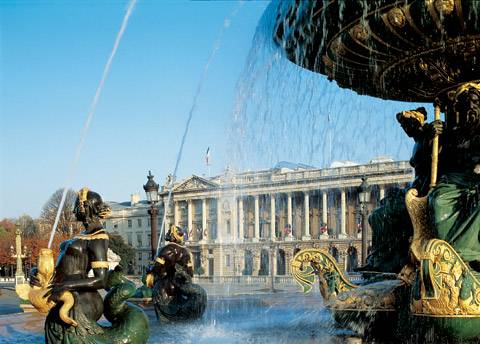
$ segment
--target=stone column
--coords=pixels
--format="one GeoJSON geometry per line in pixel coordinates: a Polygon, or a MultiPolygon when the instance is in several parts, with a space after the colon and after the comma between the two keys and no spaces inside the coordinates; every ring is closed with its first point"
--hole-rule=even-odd
{"type": "Polygon", "coordinates": [[[346,227],[346,194],[344,189],[342,189],[341,192],[341,211],[340,216],[341,228],[340,226],[341,231],[339,234],[339,239],[343,239],[347,238],[346,227]]]}
{"type": "Polygon", "coordinates": [[[188,200],[187,203],[187,229],[189,233],[193,233],[192,237],[190,238],[189,236],[189,240],[192,241],[196,241],[198,240],[198,236],[196,232],[196,229],[193,228],[193,215],[192,217],[193,209],[193,204],[192,200],[188,200]]]}
{"type": "MultiPolygon", "coordinates": [[[[322,220],[323,224],[327,226],[328,229],[328,208],[327,191],[323,191],[322,194],[322,220]]],[[[327,231],[320,236],[323,238],[329,239],[328,238],[329,236],[327,231]]]]}
{"type": "Polygon", "coordinates": [[[277,276],[277,260],[278,248],[276,247],[272,249],[274,250],[270,250],[270,254],[272,254],[272,265],[270,268],[273,270],[268,272],[270,272],[270,275],[273,271],[273,276],[277,276]]]}
{"type": "Polygon", "coordinates": [[[260,269],[260,251],[257,249],[252,249],[253,259],[253,268],[252,275],[257,277],[260,269]]]}
{"type": "Polygon", "coordinates": [[[238,212],[236,198],[234,197],[231,201],[231,206],[232,210],[231,215],[231,237],[227,239],[231,241],[238,237],[238,212]]]}
{"type": "Polygon", "coordinates": [[[258,242],[260,237],[260,230],[259,211],[259,197],[260,196],[256,195],[254,197],[254,237],[252,241],[254,242],[258,242]]]}
{"type": "Polygon", "coordinates": [[[178,201],[174,201],[174,223],[176,227],[177,225],[178,227],[180,218],[179,211],[179,203],[178,201]]]}
{"type": "MultiPolygon", "coordinates": [[[[224,276],[225,274],[225,266],[224,262],[225,258],[224,252],[224,248],[221,244],[219,247],[219,252],[218,257],[219,263],[218,261],[219,270],[218,272],[220,276],[224,276]]],[[[218,229],[217,232],[218,233],[219,233],[218,229]]],[[[217,258],[216,256],[215,259],[217,258]]]]}
{"type": "Polygon", "coordinates": [[[385,188],[382,184],[380,187],[379,194],[380,199],[378,200],[382,200],[385,196],[385,188]]]}
{"type": "Polygon", "coordinates": [[[275,240],[276,237],[275,232],[275,195],[271,193],[270,198],[270,236],[271,240],[275,240]]]}
{"type": "MultiPolygon", "coordinates": [[[[170,214],[170,209],[167,203],[167,198],[164,198],[163,201],[164,211],[164,215],[163,215],[165,220],[164,222],[163,235],[169,230],[170,224],[169,216],[170,214]]],[[[162,225],[163,219],[161,219],[162,223],[161,221],[160,226],[162,225]]],[[[160,232],[162,232],[162,228],[160,228],[160,232]]]]}
{"type": "Polygon", "coordinates": [[[202,237],[202,242],[207,242],[205,241],[210,240],[210,236],[211,234],[208,228],[207,227],[207,220],[208,212],[207,203],[207,199],[205,198],[203,199],[202,200],[202,232],[203,230],[202,237]],[[205,238],[205,233],[208,236],[206,237],[205,238]]]}
{"type": "Polygon", "coordinates": [[[223,234],[223,229],[222,210],[222,206],[220,198],[217,198],[217,237],[216,241],[220,243],[223,242],[224,239],[223,234]]]}
{"type": "Polygon", "coordinates": [[[243,197],[239,197],[238,200],[238,205],[239,229],[239,238],[238,238],[240,242],[243,242],[244,238],[244,216],[243,201],[243,197]]]}
{"type": "Polygon", "coordinates": [[[309,206],[309,194],[308,192],[304,192],[304,235],[302,236],[302,240],[309,240],[311,239],[310,228],[310,221],[309,215],[310,211],[309,206]]]}
{"type": "Polygon", "coordinates": [[[287,224],[290,225],[290,233],[286,236],[285,240],[287,241],[291,241],[294,239],[293,237],[292,210],[292,197],[291,193],[288,193],[287,196],[287,224]]]}

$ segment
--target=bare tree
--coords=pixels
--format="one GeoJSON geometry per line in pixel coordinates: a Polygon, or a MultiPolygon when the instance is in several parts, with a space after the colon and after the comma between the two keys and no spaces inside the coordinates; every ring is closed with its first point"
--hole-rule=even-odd
{"type": "MultiPolygon", "coordinates": [[[[81,230],[81,223],[77,221],[73,212],[75,202],[77,195],[75,191],[70,189],[67,192],[63,209],[60,216],[57,228],[57,231],[67,234],[70,236],[77,233],[81,230]]],[[[62,199],[63,189],[59,189],[53,193],[43,207],[40,217],[42,231],[51,231],[54,224],[56,215],[62,199]]]]}
{"type": "Polygon", "coordinates": [[[34,220],[29,215],[25,214],[23,214],[18,218],[16,222],[18,226],[24,235],[29,236],[33,235],[37,233],[37,226],[34,220]]]}

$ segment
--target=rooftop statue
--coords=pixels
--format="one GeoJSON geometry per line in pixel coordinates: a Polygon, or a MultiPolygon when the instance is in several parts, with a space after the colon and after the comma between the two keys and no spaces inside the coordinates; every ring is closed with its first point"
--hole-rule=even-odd
{"type": "Polygon", "coordinates": [[[39,259],[39,265],[31,279],[32,288],[29,297],[33,305],[42,312],[48,312],[45,323],[45,343],[83,343],[126,343],[139,344],[146,343],[149,335],[148,319],[140,308],[125,301],[135,293],[135,284],[124,277],[119,267],[109,271],[107,258],[108,236],[100,221],[109,214],[110,210],[97,193],[84,188],[78,194],[74,210],[77,220],[83,223],[85,231],[69,240],[62,242],[60,255],[54,268],[52,251],[48,249],[43,250],[39,259]],[[97,322],[103,314],[112,326],[101,326],[97,322]],[[108,291],[104,300],[99,293],[102,288],[108,291]],[[89,270],[93,270],[93,277],[88,276],[89,270]]]}
{"type": "Polygon", "coordinates": [[[194,319],[202,316],[205,310],[207,302],[207,295],[204,289],[196,284],[192,283],[193,271],[193,265],[190,251],[184,245],[184,231],[179,227],[172,225],[167,232],[165,239],[168,243],[160,251],[155,260],[149,268],[147,272],[147,286],[153,289],[153,301],[158,319],[179,320],[194,319]]]}

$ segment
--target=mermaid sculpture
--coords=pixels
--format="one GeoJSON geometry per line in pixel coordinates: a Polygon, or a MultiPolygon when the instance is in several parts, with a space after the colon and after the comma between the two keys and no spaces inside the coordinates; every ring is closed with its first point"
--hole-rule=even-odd
{"type": "Polygon", "coordinates": [[[108,235],[103,228],[100,220],[106,217],[110,211],[109,207],[103,202],[99,194],[84,188],[78,194],[74,210],[77,219],[83,223],[85,229],[83,233],[61,244],[61,251],[53,273],[53,257],[50,250],[42,250],[36,275],[32,277],[32,289],[28,295],[35,306],[43,304],[44,311],[49,309],[45,324],[45,343],[131,343],[136,344],[146,343],[149,335],[148,319],[140,308],[124,301],[135,293],[135,284],[123,277],[120,267],[112,271],[108,270],[107,252],[108,248],[108,235]],[[105,327],[97,323],[103,313],[113,326],[105,327]],[[109,290],[103,301],[98,291],[102,289],[109,290]],[[88,276],[89,270],[93,270],[93,277],[88,276]]]}
{"type": "Polygon", "coordinates": [[[153,288],[153,300],[156,313],[159,319],[176,320],[185,320],[198,318],[202,316],[206,307],[207,297],[205,290],[197,284],[192,283],[193,271],[192,261],[190,251],[183,245],[184,241],[184,234],[181,228],[172,225],[166,235],[165,238],[168,244],[162,248],[158,256],[148,270],[147,281],[147,286],[153,288]]]}

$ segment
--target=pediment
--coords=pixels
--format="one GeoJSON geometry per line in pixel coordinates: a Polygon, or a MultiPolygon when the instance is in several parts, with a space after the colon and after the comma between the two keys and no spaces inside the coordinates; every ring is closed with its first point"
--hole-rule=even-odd
{"type": "Polygon", "coordinates": [[[218,187],[218,184],[215,183],[205,179],[198,176],[193,175],[193,176],[187,179],[174,188],[174,192],[191,191],[205,190],[214,189],[218,187]]]}

